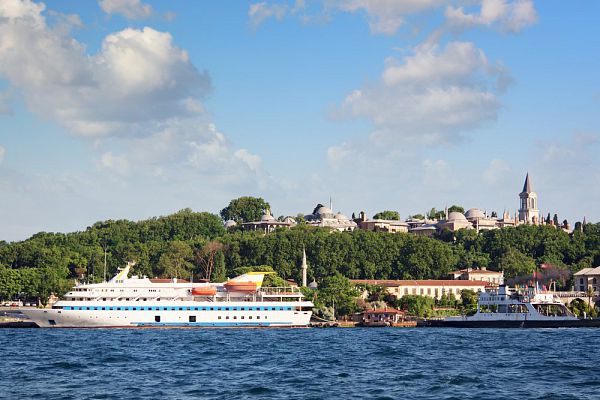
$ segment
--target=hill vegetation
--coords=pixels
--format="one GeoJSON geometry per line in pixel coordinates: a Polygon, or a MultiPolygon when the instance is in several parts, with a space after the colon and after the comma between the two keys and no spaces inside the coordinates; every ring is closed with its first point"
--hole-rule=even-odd
{"type": "MultiPolygon", "coordinates": [[[[340,233],[301,224],[291,229],[282,229],[268,235],[256,232],[224,231],[222,218],[217,215],[185,209],[171,215],[137,222],[123,220],[98,222],[84,231],[64,234],[41,232],[24,241],[10,243],[0,242],[0,298],[39,298],[43,301],[52,292],[61,294],[67,291],[75,279],[103,281],[105,256],[108,279],[129,260],[137,261],[134,273],[151,277],[166,276],[223,281],[241,268],[257,266],[271,266],[282,278],[300,280],[301,249],[306,248],[309,267],[309,281],[313,279],[320,283],[326,278],[337,276],[356,279],[423,279],[444,278],[450,270],[468,267],[486,267],[493,270],[504,270],[506,278],[516,280],[529,276],[540,263],[551,264],[564,271],[575,271],[600,264],[600,224],[586,224],[581,232],[577,230],[570,234],[550,226],[520,226],[477,233],[473,231],[443,232],[436,239],[407,234],[393,234],[358,230],[340,233]]],[[[557,287],[570,288],[569,274],[562,274],[557,287]]]]}

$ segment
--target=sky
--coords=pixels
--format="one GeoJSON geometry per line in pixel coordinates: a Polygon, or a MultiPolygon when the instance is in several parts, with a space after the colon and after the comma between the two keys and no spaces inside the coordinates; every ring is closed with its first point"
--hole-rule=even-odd
{"type": "Polygon", "coordinates": [[[20,241],[38,232],[80,232],[99,220],[120,219],[138,220],[170,214],[184,208],[217,213],[237,196],[258,196],[270,202],[274,216],[311,213],[316,204],[333,202],[334,211],[349,215],[364,211],[370,216],[382,210],[397,210],[402,218],[451,205],[514,214],[527,171],[538,197],[541,215],[558,213],[559,220],[600,222],[600,26],[600,2],[544,0],[360,0],[252,1],[46,0],[0,0],[0,240],[20,241]]]}

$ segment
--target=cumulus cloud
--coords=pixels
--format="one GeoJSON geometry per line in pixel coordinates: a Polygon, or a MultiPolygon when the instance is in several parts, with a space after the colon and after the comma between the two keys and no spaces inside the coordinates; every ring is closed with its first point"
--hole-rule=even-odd
{"type": "Polygon", "coordinates": [[[84,45],[75,40],[61,29],[54,29],[47,24],[43,13],[45,6],[28,0],[7,0],[0,5],[0,74],[22,92],[29,108],[35,112],[55,120],[76,134],[87,136],[142,134],[153,131],[155,126],[163,123],[171,118],[189,116],[201,111],[194,99],[208,92],[210,80],[206,73],[201,73],[193,66],[186,51],[174,45],[172,36],[166,32],[160,32],[148,27],[139,30],[129,28],[109,35],[104,39],[100,51],[93,55],[86,54],[84,45]]]}
{"type": "Polygon", "coordinates": [[[496,27],[500,29],[513,32],[517,32],[528,26],[532,25],[537,22],[537,14],[532,0],[482,0],[481,3],[479,13],[466,13],[463,7],[448,6],[445,13],[449,26],[460,30],[480,26],[496,27]]]}
{"type": "Polygon", "coordinates": [[[500,103],[498,95],[507,80],[507,72],[501,65],[490,63],[483,52],[471,43],[465,42],[450,42],[443,49],[438,46],[421,46],[416,48],[414,54],[406,57],[400,62],[395,59],[389,59],[379,81],[365,86],[350,93],[344,100],[341,108],[343,114],[356,118],[365,118],[371,121],[374,127],[371,137],[374,142],[386,146],[398,146],[407,144],[446,145],[452,144],[463,139],[465,133],[469,130],[480,127],[496,118],[500,103]]]}
{"type": "Polygon", "coordinates": [[[286,5],[282,4],[269,4],[263,1],[263,2],[251,4],[249,8],[248,15],[250,20],[250,24],[254,27],[257,27],[265,21],[270,18],[274,18],[277,20],[281,20],[290,12],[290,8],[286,5]]]}
{"type": "Polygon", "coordinates": [[[103,11],[109,14],[120,14],[129,19],[141,19],[150,17],[153,13],[153,10],[151,6],[143,3],[139,0],[100,0],[99,4],[103,11]]]}
{"type": "Polygon", "coordinates": [[[405,22],[405,16],[419,13],[431,10],[439,7],[445,3],[445,0],[406,0],[402,1],[394,0],[337,0],[332,3],[333,7],[346,12],[363,12],[367,14],[370,28],[372,33],[393,35],[405,22]]]}

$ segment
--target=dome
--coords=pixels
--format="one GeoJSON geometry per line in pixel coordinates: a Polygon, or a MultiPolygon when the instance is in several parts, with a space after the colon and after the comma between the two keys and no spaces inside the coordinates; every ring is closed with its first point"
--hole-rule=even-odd
{"type": "Polygon", "coordinates": [[[227,229],[233,227],[234,227],[238,224],[233,220],[229,220],[224,223],[224,227],[227,229]]]}
{"type": "Polygon", "coordinates": [[[283,222],[290,224],[296,224],[296,220],[293,218],[288,216],[287,218],[286,216],[283,222]]]}
{"type": "Polygon", "coordinates": [[[315,214],[318,215],[333,214],[332,210],[327,207],[323,206],[322,206],[317,209],[315,214]]]}
{"type": "Polygon", "coordinates": [[[273,221],[276,219],[269,213],[265,213],[261,218],[261,222],[268,222],[273,221]]]}
{"type": "Polygon", "coordinates": [[[471,208],[466,212],[465,216],[467,219],[472,218],[485,218],[485,214],[480,210],[475,208],[471,208]]]}
{"type": "Polygon", "coordinates": [[[458,212],[454,211],[456,212],[450,212],[447,220],[449,221],[466,220],[465,215],[461,214],[463,213],[458,212]]]}
{"type": "Polygon", "coordinates": [[[312,282],[308,284],[308,287],[313,290],[318,288],[318,285],[314,279],[313,280],[312,282]]]}
{"type": "Polygon", "coordinates": [[[336,219],[339,220],[347,221],[348,219],[347,217],[340,212],[338,212],[335,216],[336,219]]]}

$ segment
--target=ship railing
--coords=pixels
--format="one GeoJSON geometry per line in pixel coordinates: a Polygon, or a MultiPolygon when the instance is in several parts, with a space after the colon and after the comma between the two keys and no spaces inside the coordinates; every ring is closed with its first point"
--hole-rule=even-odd
{"type": "Polygon", "coordinates": [[[265,295],[298,295],[302,295],[302,293],[298,287],[261,287],[261,288],[258,293],[265,295]]]}

